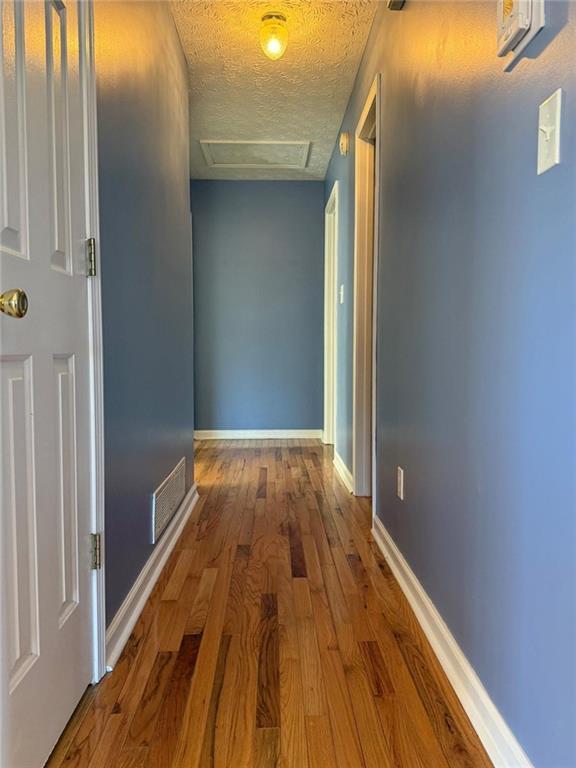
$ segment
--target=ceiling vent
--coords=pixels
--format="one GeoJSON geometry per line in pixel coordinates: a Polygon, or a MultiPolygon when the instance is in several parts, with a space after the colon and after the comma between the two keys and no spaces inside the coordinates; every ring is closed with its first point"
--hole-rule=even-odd
{"type": "Polygon", "coordinates": [[[307,167],[310,146],[310,141],[252,141],[200,140],[200,144],[208,167],[227,169],[302,169],[307,167]]]}

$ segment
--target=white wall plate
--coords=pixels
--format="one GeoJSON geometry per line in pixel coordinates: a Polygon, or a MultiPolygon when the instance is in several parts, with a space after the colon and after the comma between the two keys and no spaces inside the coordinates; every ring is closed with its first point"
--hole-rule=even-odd
{"type": "Polygon", "coordinates": [[[562,90],[558,89],[539,106],[538,145],[537,174],[541,174],[560,163],[561,106],[562,96],[562,90]]]}

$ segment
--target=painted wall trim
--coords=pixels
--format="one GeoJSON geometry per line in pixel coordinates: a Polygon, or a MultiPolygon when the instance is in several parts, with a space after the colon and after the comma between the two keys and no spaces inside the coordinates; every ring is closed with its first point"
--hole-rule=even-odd
{"type": "MultiPolygon", "coordinates": [[[[83,73],[85,136],[85,182],[87,206],[87,235],[95,238],[97,274],[87,281],[89,322],[90,410],[91,447],[90,464],[91,488],[90,532],[100,533],[105,547],[104,421],[103,347],[102,332],[102,302],[101,298],[99,208],[96,74],[94,42],[94,11],[93,2],[79,4],[78,11],[83,27],[85,44],[81,54],[83,58],[83,73]]],[[[92,571],[90,588],[92,628],[92,682],[96,683],[106,674],[106,641],[105,566],[103,557],[103,567],[92,571]]]]}
{"type": "Polygon", "coordinates": [[[339,211],[339,182],[335,181],[325,207],[324,280],[324,427],[322,439],[324,444],[335,444],[336,434],[337,392],[337,349],[338,345],[337,332],[338,255],[339,211]]]}
{"type": "Polygon", "coordinates": [[[378,148],[380,136],[380,76],[376,75],[369,90],[355,132],[354,203],[354,293],[353,316],[353,384],[352,407],[353,418],[352,439],[352,475],[354,479],[354,494],[360,496],[368,496],[374,491],[372,462],[375,456],[374,435],[374,422],[376,393],[374,387],[376,314],[372,308],[378,306],[375,302],[375,275],[374,268],[377,261],[380,175],[379,154],[378,148]],[[365,134],[374,131],[375,144],[366,140],[365,134]],[[370,116],[374,108],[374,123],[370,116]]]}
{"type": "Polygon", "coordinates": [[[354,480],[352,474],[336,450],[334,452],[333,464],[339,477],[348,491],[353,494],[354,492],[354,480]]]}
{"type": "Polygon", "coordinates": [[[239,440],[262,439],[322,439],[322,429],[314,430],[280,430],[272,429],[270,430],[196,430],[194,434],[196,440],[239,440]]]}
{"type": "Polygon", "coordinates": [[[128,594],[113,619],[106,632],[106,659],[108,671],[113,669],[143,609],[145,604],[186,524],[199,498],[197,486],[195,483],[188,492],[171,522],[159,541],[128,594]]]}
{"type": "Polygon", "coordinates": [[[532,764],[491,699],[470,663],[462,651],[436,608],[399,550],[383,524],[378,518],[374,518],[372,532],[375,540],[409,602],[438,659],[495,767],[500,768],[533,768],[532,764]]]}

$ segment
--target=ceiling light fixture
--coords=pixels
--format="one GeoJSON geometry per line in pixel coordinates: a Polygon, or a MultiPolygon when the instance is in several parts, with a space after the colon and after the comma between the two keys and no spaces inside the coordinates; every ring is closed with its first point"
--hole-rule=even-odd
{"type": "Polygon", "coordinates": [[[285,52],[288,41],[288,31],[286,25],[286,18],[283,14],[274,12],[266,14],[262,17],[262,25],[260,33],[260,40],[261,46],[266,56],[272,60],[277,60],[281,58],[285,52]]]}

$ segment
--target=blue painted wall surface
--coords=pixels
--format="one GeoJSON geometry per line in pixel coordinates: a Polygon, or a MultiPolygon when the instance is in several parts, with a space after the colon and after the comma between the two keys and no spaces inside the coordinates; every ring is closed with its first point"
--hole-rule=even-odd
{"type": "Polygon", "coordinates": [[[193,181],[192,189],[194,264],[196,429],[321,429],[323,420],[323,182],[285,182],[193,181]]]}
{"type": "MultiPolygon", "coordinates": [[[[514,71],[506,74],[495,54],[495,3],[408,2],[400,14],[379,10],[342,127],[353,132],[374,74],[382,72],[382,131],[377,390],[378,514],[443,616],[502,714],[537,768],[564,768],[576,766],[576,445],[576,3],[547,2],[547,27],[514,71]],[[538,105],[559,87],[563,87],[562,164],[539,178],[536,174],[538,105]],[[395,497],[395,466],[406,470],[406,502],[395,497]]],[[[342,201],[339,265],[351,287],[353,254],[353,154],[344,159],[333,154],[325,191],[339,178],[342,201]]],[[[351,349],[352,307],[341,318],[340,377],[347,382],[348,399],[339,418],[338,448],[350,462],[351,388],[351,349]]]]}
{"type": "Polygon", "coordinates": [[[187,457],[190,484],[193,470],[193,355],[191,233],[188,161],[188,97],[186,64],[167,3],[97,2],[95,16],[97,71],[103,312],[104,330],[106,517],[106,593],[108,622],[113,617],[151,553],[151,494],[182,456],[187,457]]]}

